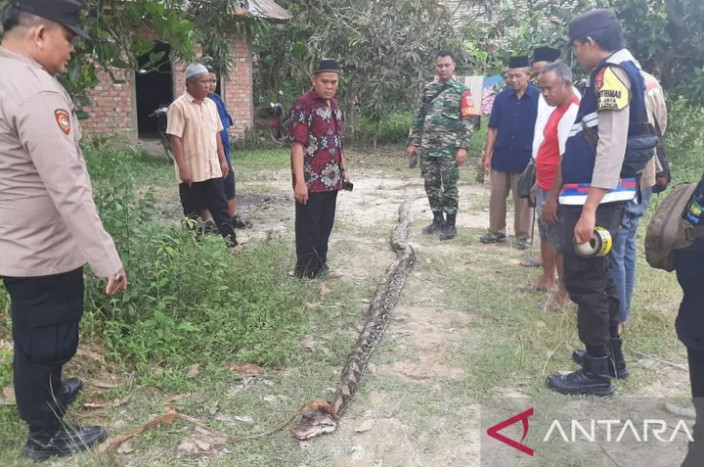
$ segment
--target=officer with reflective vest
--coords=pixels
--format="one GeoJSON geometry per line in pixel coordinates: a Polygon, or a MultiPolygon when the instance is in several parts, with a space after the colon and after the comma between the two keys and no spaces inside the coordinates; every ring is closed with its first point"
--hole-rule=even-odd
{"type": "Polygon", "coordinates": [[[603,235],[607,244],[617,234],[626,203],[635,197],[639,174],[651,158],[657,141],[647,120],[644,82],[636,61],[624,45],[621,27],[613,11],[604,9],[595,9],[577,17],[569,25],[569,39],[579,63],[591,72],[589,85],[584,94],[575,123],[568,138],[562,162],[563,185],[559,200],[559,214],[566,246],[564,253],[565,285],[570,297],[578,306],[578,333],[587,350],[573,353],[573,359],[582,366],[580,370],[564,375],[558,374],[547,377],[547,387],[562,394],[589,394],[603,396],[613,394],[610,377],[626,377],[628,373],[622,351],[618,328],[619,298],[609,267],[608,248],[596,248],[598,254],[584,257],[576,251],[584,251],[587,243],[597,243],[595,228],[603,235]]]}

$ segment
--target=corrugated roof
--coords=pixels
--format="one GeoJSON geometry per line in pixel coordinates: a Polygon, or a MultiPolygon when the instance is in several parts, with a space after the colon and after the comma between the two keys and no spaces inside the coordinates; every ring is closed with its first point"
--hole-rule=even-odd
{"type": "Polygon", "coordinates": [[[250,14],[272,20],[287,21],[293,18],[292,14],[287,10],[271,0],[248,0],[248,10],[250,14]]]}

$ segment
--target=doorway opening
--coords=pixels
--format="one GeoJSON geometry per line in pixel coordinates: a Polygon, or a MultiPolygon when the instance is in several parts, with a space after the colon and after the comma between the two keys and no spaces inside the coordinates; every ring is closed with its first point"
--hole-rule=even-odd
{"type": "Polygon", "coordinates": [[[167,43],[157,43],[151,51],[138,58],[139,69],[135,74],[135,85],[137,109],[138,133],[140,137],[158,136],[157,119],[150,116],[160,105],[169,105],[174,99],[172,62],[169,57],[170,47],[167,43]],[[155,64],[152,59],[156,54],[160,55],[155,64]],[[148,71],[142,71],[149,65],[148,71]]]}

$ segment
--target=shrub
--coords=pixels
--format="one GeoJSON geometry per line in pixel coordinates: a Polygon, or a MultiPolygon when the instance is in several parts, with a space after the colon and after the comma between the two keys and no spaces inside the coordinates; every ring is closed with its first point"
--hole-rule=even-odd
{"type": "Polygon", "coordinates": [[[376,138],[377,143],[382,145],[387,144],[405,144],[408,138],[409,130],[413,120],[413,114],[409,112],[395,113],[378,123],[373,121],[366,117],[360,117],[358,127],[356,133],[356,142],[362,145],[373,145],[376,138]]]}
{"type": "Polygon", "coordinates": [[[194,229],[165,226],[156,219],[152,203],[155,196],[150,188],[140,196],[135,171],[141,168],[138,154],[132,150],[111,151],[101,148],[86,148],[85,155],[94,183],[94,195],[103,223],[114,238],[129,278],[130,286],[127,291],[112,297],[104,295],[104,281],[87,272],[84,331],[88,338],[102,341],[114,358],[141,366],[157,360],[169,365],[184,365],[206,357],[213,362],[237,359],[264,364],[289,363],[297,353],[293,351],[304,333],[304,307],[309,289],[296,283],[281,280],[290,259],[290,246],[273,238],[236,254],[230,254],[219,236],[199,238],[194,229]]]}
{"type": "Polygon", "coordinates": [[[704,108],[689,105],[687,101],[683,99],[669,96],[668,101],[668,126],[665,138],[665,142],[672,168],[673,177],[678,181],[698,179],[704,167],[704,134],[702,130],[704,126],[704,108]]]}

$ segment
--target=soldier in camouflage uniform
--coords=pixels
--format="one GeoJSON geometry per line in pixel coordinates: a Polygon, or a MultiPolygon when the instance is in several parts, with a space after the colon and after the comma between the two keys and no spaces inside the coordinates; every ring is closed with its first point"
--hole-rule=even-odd
{"type": "Polygon", "coordinates": [[[415,157],[420,150],[422,175],[425,181],[425,188],[433,215],[433,222],[422,230],[427,235],[439,232],[441,240],[448,240],[457,236],[455,223],[459,197],[457,183],[459,176],[458,167],[466,162],[473,124],[472,98],[469,90],[454,78],[455,63],[451,52],[442,51],[437,54],[436,61],[437,78],[425,86],[419,112],[415,117],[409,136],[410,142],[406,152],[409,157],[415,157]]]}

